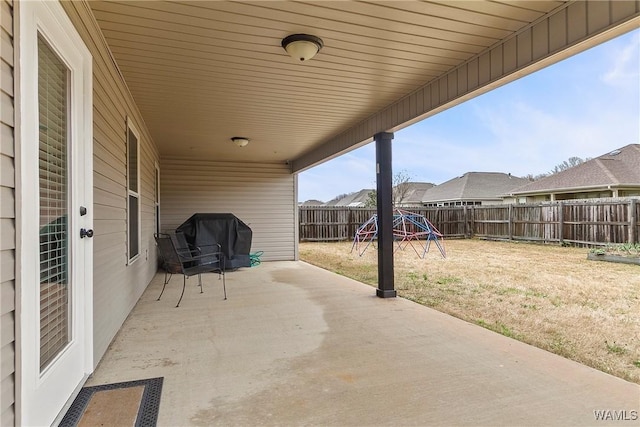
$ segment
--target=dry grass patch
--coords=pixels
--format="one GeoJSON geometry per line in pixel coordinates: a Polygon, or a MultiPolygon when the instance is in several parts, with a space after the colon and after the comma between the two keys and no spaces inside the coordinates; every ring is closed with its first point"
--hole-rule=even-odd
{"type": "MultiPolygon", "coordinates": [[[[525,342],[631,381],[640,383],[640,266],[591,261],[586,259],[587,249],[517,243],[474,240],[446,240],[447,259],[443,259],[433,244],[425,259],[420,259],[411,248],[395,253],[395,284],[400,296],[525,342]]],[[[305,261],[374,286],[377,282],[377,251],[371,247],[361,258],[356,252],[350,253],[351,242],[334,243],[300,243],[300,256],[305,261]]]]}

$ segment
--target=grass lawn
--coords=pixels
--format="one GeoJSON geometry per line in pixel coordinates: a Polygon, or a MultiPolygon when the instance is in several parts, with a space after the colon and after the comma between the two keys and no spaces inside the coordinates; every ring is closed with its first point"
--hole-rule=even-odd
{"type": "MultiPolygon", "coordinates": [[[[424,259],[420,259],[410,247],[395,253],[395,286],[400,296],[560,355],[633,382],[640,383],[640,266],[586,260],[588,249],[522,243],[473,240],[446,240],[444,244],[448,258],[443,259],[434,244],[424,259]]],[[[377,250],[371,246],[360,258],[355,250],[351,253],[351,242],[325,243],[306,243],[300,243],[300,256],[303,261],[377,287],[377,250]]]]}

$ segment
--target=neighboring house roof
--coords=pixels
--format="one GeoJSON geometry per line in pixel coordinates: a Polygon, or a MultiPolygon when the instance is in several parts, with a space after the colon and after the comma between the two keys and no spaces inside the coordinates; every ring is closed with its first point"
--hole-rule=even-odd
{"type": "Polygon", "coordinates": [[[508,193],[516,187],[520,187],[529,181],[526,179],[499,172],[468,172],[463,175],[452,179],[427,190],[424,195],[422,201],[428,203],[447,201],[471,201],[494,200],[500,200],[502,195],[508,193]]]}
{"type": "Polygon", "coordinates": [[[369,193],[375,190],[369,189],[363,189],[357,192],[350,193],[336,200],[332,200],[323,205],[325,206],[365,206],[369,197],[369,193]]]}
{"type": "Polygon", "coordinates": [[[435,186],[433,183],[419,182],[407,182],[408,187],[409,187],[400,203],[403,204],[421,204],[424,195],[426,191],[435,186]]]}
{"type": "Polygon", "coordinates": [[[640,186],[640,144],[631,144],[563,171],[514,189],[510,194],[518,195],[564,191],[581,191],[598,188],[640,186]]]}
{"type": "MultiPolygon", "coordinates": [[[[345,195],[337,199],[332,200],[324,204],[324,206],[343,206],[360,207],[365,206],[370,199],[369,194],[376,191],[373,189],[362,189],[362,190],[345,195]]],[[[409,204],[413,203],[420,204],[425,191],[434,186],[432,183],[418,182],[410,182],[408,183],[409,188],[406,193],[401,202],[401,204],[409,204]]]]}
{"type": "Polygon", "coordinates": [[[312,199],[310,200],[308,200],[300,204],[300,206],[320,206],[324,205],[324,202],[318,200],[312,199]]]}

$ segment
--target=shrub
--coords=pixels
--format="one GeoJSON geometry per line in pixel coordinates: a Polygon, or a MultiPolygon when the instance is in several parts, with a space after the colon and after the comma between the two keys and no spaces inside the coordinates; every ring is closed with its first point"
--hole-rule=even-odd
{"type": "Polygon", "coordinates": [[[604,247],[592,248],[590,251],[591,253],[599,255],[616,255],[630,257],[640,257],[640,243],[624,243],[622,244],[608,244],[604,247]]]}

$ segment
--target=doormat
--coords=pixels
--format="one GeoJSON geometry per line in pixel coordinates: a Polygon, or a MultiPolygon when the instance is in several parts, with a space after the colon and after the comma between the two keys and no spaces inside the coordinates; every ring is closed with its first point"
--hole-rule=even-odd
{"type": "Polygon", "coordinates": [[[106,426],[127,425],[139,427],[156,427],[163,382],[163,377],[101,385],[82,388],[63,418],[59,426],[63,427],[106,426]]]}

